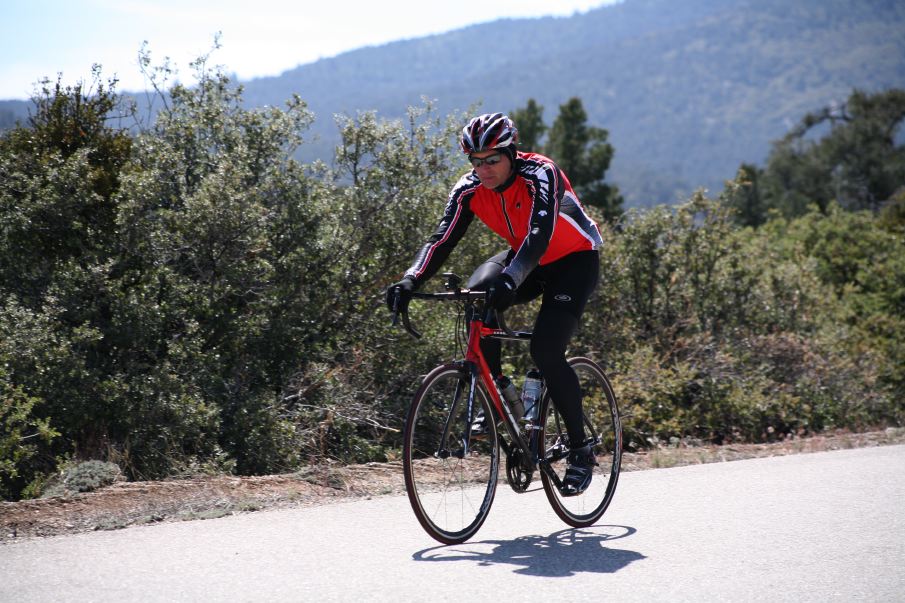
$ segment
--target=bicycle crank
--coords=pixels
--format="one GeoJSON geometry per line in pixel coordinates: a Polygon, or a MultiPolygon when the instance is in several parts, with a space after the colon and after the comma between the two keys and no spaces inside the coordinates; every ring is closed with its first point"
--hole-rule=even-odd
{"type": "Polygon", "coordinates": [[[526,469],[521,461],[520,456],[517,452],[511,453],[507,452],[506,457],[506,469],[507,481],[512,489],[516,492],[521,493],[525,492],[528,488],[532,480],[533,474],[533,469],[526,469]]]}

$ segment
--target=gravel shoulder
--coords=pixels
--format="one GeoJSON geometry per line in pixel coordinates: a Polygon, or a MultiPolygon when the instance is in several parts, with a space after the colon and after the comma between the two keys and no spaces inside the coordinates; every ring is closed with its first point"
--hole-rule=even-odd
{"type": "MultiPolygon", "coordinates": [[[[0,502],[0,545],[28,539],[101,530],[110,530],[159,522],[209,519],[233,514],[270,509],[322,505],[358,498],[401,494],[405,492],[401,461],[348,466],[324,464],[291,474],[253,477],[221,476],[202,476],[186,479],[146,482],[119,483],[91,492],[20,502],[0,502]]],[[[632,471],[853,448],[901,444],[905,443],[905,428],[890,428],[885,430],[862,433],[840,432],[767,444],[685,447],[665,447],[639,453],[625,453],[621,470],[632,471]]]]}

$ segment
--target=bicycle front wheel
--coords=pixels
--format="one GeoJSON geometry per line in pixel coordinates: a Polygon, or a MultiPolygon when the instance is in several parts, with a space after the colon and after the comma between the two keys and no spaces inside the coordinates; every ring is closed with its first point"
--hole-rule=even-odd
{"type": "Polygon", "coordinates": [[[498,478],[499,448],[495,423],[488,396],[477,380],[459,364],[448,364],[436,368],[426,377],[415,396],[406,421],[404,436],[403,460],[406,489],[414,512],[422,526],[432,538],[446,544],[462,543],[475,534],[488,515],[494,496],[498,478]],[[473,417],[468,416],[468,398],[474,382],[473,416],[477,416],[480,408],[484,412],[486,428],[480,438],[470,437],[466,448],[466,436],[470,430],[473,417]]]}
{"type": "MultiPolygon", "coordinates": [[[[596,522],[603,514],[610,503],[615,492],[621,465],[622,445],[622,430],[615,397],[611,386],[604,372],[598,365],[588,358],[576,357],[568,361],[577,375],[581,389],[586,435],[595,439],[593,449],[598,465],[594,470],[592,481],[588,489],[580,495],[567,497],[562,495],[555,482],[545,472],[541,471],[542,483],[550,503],[557,515],[565,522],[574,527],[587,527],[596,522]]],[[[563,422],[550,396],[546,394],[540,410],[540,416],[544,418],[541,431],[545,459],[560,480],[564,477],[569,449],[569,439],[563,422]]]]}

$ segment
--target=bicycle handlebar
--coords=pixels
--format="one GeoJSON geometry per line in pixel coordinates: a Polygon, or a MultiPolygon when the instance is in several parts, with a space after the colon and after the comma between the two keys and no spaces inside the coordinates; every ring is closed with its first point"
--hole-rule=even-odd
{"type": "MultiPolygon", "coordinates": [[[[419,299],[443,301],[463,301],[470,302],[486,299],[486,291],[455,288],[451,291],[430,293],[412,292],[412,299],[419,299]]],[[[397,294],[392,312],[392,326],[398,324],[398,319],[401,318],[405,330],[416,339],[420,339],[422,335],[411,324],[408,311],[408,304],[401,305],[397,294]]],[[[504,318],[504,311],[496,310],[488,307],[485,312],[484,323],[490,322],[495,314],[498,327],[511,337],[519,337],[508,326],[504,318]]]]}

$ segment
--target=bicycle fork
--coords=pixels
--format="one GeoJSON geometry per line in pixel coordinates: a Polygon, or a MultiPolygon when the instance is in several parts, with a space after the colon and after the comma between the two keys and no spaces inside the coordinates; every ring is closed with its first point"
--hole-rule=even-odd
{"type": "MultiPolygon", "coordinates": [[[[463,401],[463,392],[466,387],[466,380],[458,379],[452,403],[444,424],[439,448],[434,456],[443,459],[451,457],[462,459],[468,456],[471,444],[471,427],[477,418],[476,407],[476,394],[480,377],[479,368],[474,362],[466,360],[461,363],[463,372],[468,371],[467,390],[467,397],[464,401],[466,405],[464,416],[465,425],[462,425],[461,448],[452,452],[443,445],[448,441],[449,433],[454,433],[457,428],[453,423],[457,408],[463,401]]],[[[492,401],[495,392],[490,392],[492,401]]],[[[485,420],[494,420],[491,416],[485,420]]]]}
{"type": "Polygon", "coordinates": [[[434,455],[436,457],[442,459],[446,459],[451,456],[460,459],[467,457],[470,444],[470,423],[473,419],[475,392],[475,385],[474,374],[472,374],[468,390],[468,395],[466,412],[465,416],[468,424],[461,439],[462,446],[459,450],[451,451],[445,445],[451,430],[456,427],[452,424],[456,413],[456,409],[461,402],[463,389],[463,380],[459,379],[457,382],[452,403],[443,426],[442,436],[439,441],[440,447],[434,455]]]}

